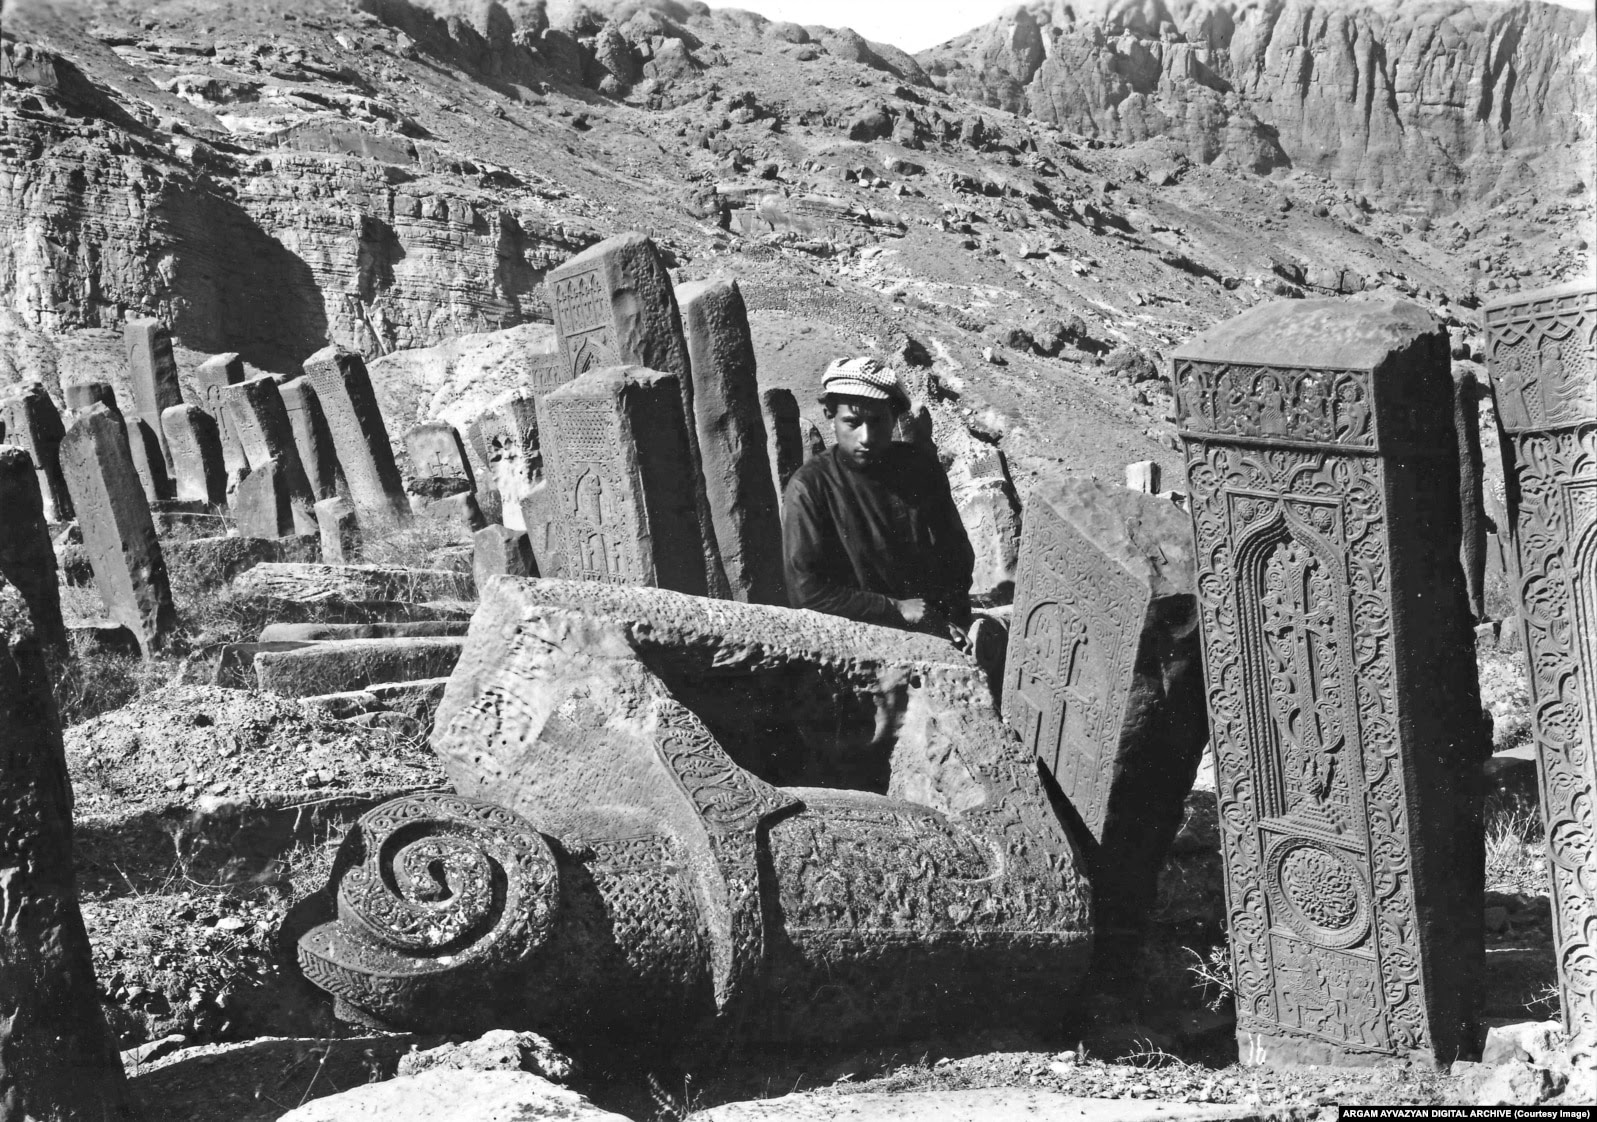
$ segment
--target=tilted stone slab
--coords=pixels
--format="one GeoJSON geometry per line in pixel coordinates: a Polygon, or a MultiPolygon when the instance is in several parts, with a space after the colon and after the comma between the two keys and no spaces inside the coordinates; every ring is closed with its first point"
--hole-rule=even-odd
{"type": "Polygon", "coordinates": [[[780,517],[768,454],[767,439],[756,378],[756,360],[744,301],[735,280],[719,278],[682,285],[677,292],[692,368],[694,419],[705,490],[728,598],[759,603],[786,604],[780,517]]]}
{"type": "Polygon", "coordinates": [[[220,536],[172,540],[163,543],[163,552],[171,567],[184,573],[186,582],[195,589],[206,591],[225,587],[240,574],[261,563],[299,563],[320,561],[320,541],[314,534],[274,539],[244,536],[220,536]]]}
{"type": "Polygon", "coordinates": [[[72,794],[47,663],[20,595],[0,575],[0,818],[0,869],[4,869],[5,924],[0,925],[0,1087],[4,1088],[4,1115],[19,1119],[109,1119],[126,1117],[126,1091],[120,1061],[102,1015],[88,939],[78,905],[72,849],[72,794]]]}
{"type": "Polygon", "coordinates": [[[466,635],[469,621],[425,621],[354,624],[306,623],[275,623],[267,625],[258,636],[261,642],[284,641],[342,641],[358,639],[413,638],[466,635]]]}
{"type": "Polygon", "coordinates": [[[303,494],[294,494],[288,482],[288,470],[280,460],[269,459],[253,465],[249,475],[240,482],[234,497],[233,507],[238,535],[246,538],[275,539],[294,536],[299,533],[296,506],[303,510],[303,494]]]}
{"type": "Polygon", "coordinates": [[[1166,500],[1095,480],[1043,485],[1029,497],[1004,678],[1004,718],[1047,768],[1080,824],[1082,846],[1093,880],[1100,966],[1112,977],[1133,965],[1141,932],[1149,920],[1166,851],[1178,829],[1208,735],[1188,516],[1166,500]]]}
{"type": "Polygon", "coordinates": [[[334,878],[339,912],[300,939],[300,960],[308,977],[366,1016],[396,1025],[529,1027],[571,1038],[682,1040],[699,1028],[747,1041],[876,1038],[984,1023],[1023,1025],[1052,1020],[1086,969],[1088,888],[1026,752],[996,716],[983,675],[945,643],[805,612],[612,586],[496,578],[489,587],[435,721],[434,746],[462,795],[426,796],[385,806],[363,820],[334,878]],[[805,675],[845,684],[849,702],[880,703],[894,765],[880,792],[777,787],[738,765],[669,680],[713,671],[724,694],[767,674],[786,677],[791,704],[808,709],[791,687],[805,675]],[[459,890],[435,927],[452,949],[441,959],[408,921],[420,903],[386,894],[394,879],[378,858],[401,828],[409,844],[459,870],[450,884],[494,886],[495,919],[466,928],[482,905],[459,890]]]}
{"type": "Polygon", "coordinates": [[[404,441],[413,477],[417,480],[446,480],[459,483],[468,491],[476,490],[476,482],[464,441],[456,428],[446,422],[434,421],[415,426],[405,433],[404,441]]]}
{"type": "MultiPolygon", "coordinates": [[[[232,426],[244,450],[252,474],[263,471],[270,462],[276,465],[276,487],[289,507],[295,533],[313,533],[318,531],[314,513],[315,498],[305,473],[286,408],[276,381],[267,375],[225,387],[222,396],[232,426]]],[[[241,492],[248,483],[247,479],[238,484],[241,492]]],[[[235,502],[242,502],[235,493],[235,502]]]]}
{"type": "Polygon", "coordinates": [[[183,501],[199,501],[211,506],[221,506],[227,503],[227,476],[220,434],[214,419],[197,405],[182,404],[167,409],[160,419],[172,460],[176,499],[183,501]]]}
{"type": "Polygon", "coordinates": [[[317,704],[331,712],[334,716],[345,719],[371,713],[397,713],[416,721],[425,729],[430,729],[447,686],[448,677],[396,682],[375,683],[365,689],[309,696],[303,701],[317,704]]]}
{"type": "Polygon", "coordinates": [[[445,570],[413,569],[368,565],[292,564],[262,564],[242,574],[233,586],[238,593],[309,605],[333,602],[374,602],[393,601],[420,604],[425,602],[474,599],[476,592],[471,574],[445,570]]]}
{"type": "Polygon", "coordinates": [[[17,446],[27,452],[36,472],[45,518],[51,523],[63,523],[71,520],[74,515],[59,459],[59,446],[64,433],[64,425],[60,414],[42,383],[30,382],[0,397],[0,442],[17,446]]]}
{"type": "Polygon", "coordinates": [[[0,533],[0,576],[20,593],[29,610],[32,632],[42,645],[58,650],[65,649],[66,637],[61,608],[57,561],[45,516],[36,473],[30,455],[20,448],[0,443],[0,507],[5,525],[0,533]]]}
{"type": "Polygon", "coordinates": [[[806,459],[800,411],[796,398],[790,390],[777,388],[762,391],[760,397],[762,411],[769,443],[768,454],[771,475],[780,503],[789,479],[806,459]]]}
{"type": "Polygon", "coordinates": [[[166,454],[160,419],[165,410],[183,402],[180,382],[169,330],[161,321],[151,318],[135,318],[127,321],[123,328],[124,351],[133,395],[133,410],[128,419],[140,421],[155,435],[163,450],[163,458],[170,468],[170,457],[166,454]]]}
{"type": "Polygon", "coordinates": [[[1173,382],[1187,461],[1212,742],[1214,747],[1240,1045],[1244,1062],[1449,1062],[1473,1048],[1482,951],[1483,844],[1475,775],[1486,752],[1470,619],[1460,570],[1458,465],[1447,332],[1421,307],[1402,301],[1317,299],[1264,305],[1221,325],[1177,349],[1173,382]]]}
{"type": "Polygon", "coordinates": [[[378,683],[408,681],[448,676],[454,669],[465,641],[459,637],[427,637],[417,638],[354,639],[328,643],[315,643],[292,650],[258,652],[253,658],[258,688],[284,696],[301,697],[363,689],[378,683]]]}
{"type": "Polygon", "coordinates": [[[539,430],[545,446],[545,465],[553,506],[552,524],[561,537],[564,568],[557,575],[589,580],[665,587],[701,595],[707,590],[695,500],[697,474],[686,437],[676,375],[633,367],[613,367],[590,371],[539,401],[539,430]]]}
{"type": "Polygon", "coordinates": [[[193,381],[197,404],[207,412],[217,424],[219,436],[222,443],[225,468],[230,474],[248,466],[248,462],[242,444],[233,428],[227,413],[223,391],[224,387],[245,381],[245,368],[239,354],[230,352],[212,356],[195,370],[193,381]]]}
{"type": "Polygon", "coordinates": [[[1575,1056],[1586,1063],[1597,1055],[1597,853],[1590,807],[1597,780],[1597,502],[1597,293],[1590,281],[1520,294],[1485,308],[1486,352],[1494,387],[1505,475],[1513,481],[1507,521],[1516,556],[1513,588],[1528,666],[1528,685],[1543,818],[1547,828],[1562,1012],[1575,1056]]]}
{"type": "Polygon", "coordinates": [[[529,392],[518,390],[498,396],[477,420],[475,427],[483,441],[486,460],[493,475],[494,485],[501,499],[503,524],[513,530],[528,530],[522,504],[543,479],[543,469],[536,415],[536,398],[529,392]]]}
{"type": "Polygon", "coordinates": [[[119,418],[104,406],[97,404],[79,415],[68,428],[61,444],[61,461],[97,587],[108,615],[134,633],[145,651],[162,646],[176,622],[166,566],[148,506],[133,467],[126,432],[119,418]]]}
{"type": "Polygon", "coordinates": [[[318,501],[337,496],[341,476],[331,434],[317,394],[309,379],[302,376],[282,383],[279,388],[300,460],[313,494],[318,501]]]}
{"type": "Polygon", "coordinates": [[[305,374],[316,393],[332,439],[338,462],[349,489],[349,498],[361,516],[380,522],[409,520],[409,508],[385,424],[363,360],[358,354],[327,346],[304,361],[305,374]]]}

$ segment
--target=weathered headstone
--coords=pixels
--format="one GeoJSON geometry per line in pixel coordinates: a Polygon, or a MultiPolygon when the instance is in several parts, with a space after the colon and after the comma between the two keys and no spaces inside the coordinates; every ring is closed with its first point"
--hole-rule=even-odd
{"type": "Polygon", "coordinates": [[[771,474],[780,504],[788,481],[805,459],[800,410],[796,398],[790,390],[777,388],[762,391],[760,397],[769,444],[768,453],[771,474]]]}
{"type": "Polygon", "coordinates": [[[514,531],[503,525],[490,525],[473,534],[473,571],[478,589],[486,587],[488,578],[497,575],[521,577],[534,577],[538,575],[527,534],[523,531],[514,531]]]}
{"type": "Polygon", "coordinates": [[[402,480],[366,367],[359,354],[328,346],[304,361],[305,374],[316,392],[331,435],[338,462],[349,489],[349,497],[359,515],[379,521],[406,521],[410,514],[402,480]]]}
{"type": "Polygon", "coordinates": [[[109,617],[131,630],[146,653],[162,646],[176,622],[166,567],[147,502],[134,471],[125,428],[120,419],[103,405],[96,405],[79,414],[67,430],[61,445],[61,461],[98,590],[109,617]]]}
{"type": "MultiPolygon", "coordinates": [[[[315,498],[301,463],[291,424],[277,381],[267,375],[224,387],[221,392],[231,425],[245,452],[252,476],[271,463],[276,465],[271,487],[274,493],[281,493],[291,505],[295,533],[316,533],[317,529],[314,513],[315,498]]],[[[236,508],[245,501],[242,496],[251,481],[247,478],[239,483],[233,500],[236,508]]],[[[266,484],[256,484],[256,496],[261,495],[266,484]]],[[[257,503],[256,510],[265,510],[257,503]]]]}
{"type": "Polygon", "coordinates": [[[1087,480],[1040,487],[1028,501],[1004,680],[1004,718],[1041,761],[1072,808],[1093,881],[1100,968],[1112,978],[1131,966],[1152,909],[1165,852],[1179,827],[1207,737],[1202,666],[1193,582],[1190,521],[1173,503],[1118,486],[1087,480]]]}
{"type": "Polygon", "coordinates": [[[727,583],[728,598],[758,603],[786,604],[780,516],[772,479],[756,374],[756,360],[744,301],[735,280],[721,278],[682,285],[677,292],[690,357],[694,415],[702,474],[720,561],[727,583]]]}
{"type": "Polygon", "coordinates": [[[338,495],[339,472],[338,463],[327,422],[314,388],[305,376],[281,382],[279,388],[301,463],[314,496],[318,501],[338,495]]]}
{"type": "Polygon", "coordinates": [[[216,421],[222,445],[226,472],[237,475],[248,463],[247,457],[228,416],[223,393],[224,387],[245,381],[245,366],[237,353],[224,353],[210,357],[196,369],[193,377],[199,405],[216,421]]]}
{"type": "Polygon", "coordinates": [[[198,405],[183,404],[167,409],[162,415],[162,428],[171,454],[177,499],[199,501],[214,506],[226,505],[227,499],[227,476],[219,430],[213,418],[198,405]]]}
{"type": "Polygon", "coordinates": [[[474,424],[483,441],[486,460],[493,475],[495,488],[501,499],[504,525],[513,530],[528,530],[522,504],[544,477],[536,416],[536,400],[532,394],[519,390],[509,392],[494,399],[474,424]]]}
{"type": "Polygon", "coordinates": [[[694,470],[685,432],[676,375],[627,366],[593,370],[544,397],[539,404],[539,431],[547,451],[546,468],[555,508],[554,526],[563,543],[564,571],[558,574],[578,579],[657,586],[700,595],[705,593],[703,554],[694,502],[694,470]]]}
{"type": "Polygon", "coordinates": [[[5,523],[0,536],[0,576],[21,594],[31,615],[33,631],[43,645],[59,650],[65,648],[66,636],[61,610],[57,563],[31,457],[22,448],[0,443],[0,509],[5,523]]]}
{"type": "Polygon", "coordinates": [[[97,404],[103,405],[120,419],[122,411],[116,400],[113,388],[110,383],[102,381],[88,381],[63,385],[62,390],[66,410],[70,413],[85,411],[97,404]]]}
{"type": "Polygon", "coordinates": [[[182,393],[170,335],[166,325],[154,318],[135,318],[127,321],[123,328],[124,351],[133,393],[133,410],[128,418],[130,425],[135,418],[143,423],[162,445],[164,458],[170,468],[170,462],[164,451],[164,438],[161,433],[161,416],[166,409],[182,403],[182,393]]]}
{"type": "Polygon", "coordinates": [[[1479,404],[1482,390],[1474,372],[1466,367],[1456,365],[1452,368],[1454,387],[1454,423],[1460,468],[1461,547],[1460,558],[1471,613],[1478,622],[1486,619],[1485,596],[1485,573],[1487,557],[1487,516],[1484,503],[1484,467],[1480,431],[1479,404]]]}
{"type": "Polygon", "coordinates": [[[475,490],[476,483],[464,443],[456,427],[446,422],[434,421],[416,425],[404,434],[405,449],[410,460],[413,481],[412,492],[435,498],[443,495],[475,490]]]}
{"type": "Polygon", "coordinates": [[[126,1117],[124,1075],[101,1010],[89,942],[79,909],[73,868],[71,788],[47,663],[19,595],[0,576],[0,815],[7,827],[0,831],[0,868],[3,872],[5,920],[0,929],[0,1111],[7,1119],[104,1120],[126,1117]]]}
{"type": "Polygon", "coordinates": [[[4,442],[23,448],[28,454],[36,472],[45,518],[51,523],[65,523],[73,518],[73,510],[59,463],[59,445],[65,430],[60,414],[42,383],[30,382],[15,391],[0,404],[0,426],[4,431],[4,442]]]}
{"type": "Polygon", "coordinates": [[[1125,465],[1125,486],[1132,490],[1149,494],[1158,494],[1162,489],[1162,469],[1156,460],[1142,460],[1125,465]]]}
{"type": "Polygon", "coordinates": [[[359,559],[361,540],[357,515],[353,507],[343,498],[335,497],[317,502],[314,509],[320,533],[322,561],[329,564],[355,564],[359,559]]]}
{"type": "Polygon", "coordinates": [[[1241,1054],[1246,1062],[1449,1062],[1473,1047],[1482,960],[1483,835],[1474,779],[1485,751],[1471,624],[1459,569],[1458,471],[1447,333],[1421,306],[1397,300],[1314,300],[1268,304],[1228,321],[1177,349],[1173,383],[1187,460],[1212,742],[1214,748],[1241,1054]]]}
{"type": "Polygon", "coordinates": [[[688,448],[696,515],[709,595],[724,599],[730,594],[715,539],[716,532],[701,472],[689,355],[669,272],[653,241],[634,231],[605,240],[572,258],[547,275],[556,330],[569,379],[593,369],[627,364],[677,376],[688,448]]]}
{"type": "Polygon", "coordinates": [[[1543,816],[1547,831],[1563,1017],[1576,1055],[1587,1063],[1597,1054],[1597,845],[1591,811],[1597,781],[1597,491],[1597,288],[1590,281],[1520,294],[1484,309],[1486,353],[1494,388],[1509,502],[1506,531],[1514,544],[1517,574],[1512,582],[1528,665],[1528,683],[1543,816]]]}
{"type": "Polygon", "coordinates": [[[276,539],[295,536],[298,532],[296,528],[295,508],[297,499],[287,481],[285,468],[280,461],[270,459],[253,465],[249,474],[240,482],[234,497],[233,511],[239,536],[247,538],[276,539]]]}

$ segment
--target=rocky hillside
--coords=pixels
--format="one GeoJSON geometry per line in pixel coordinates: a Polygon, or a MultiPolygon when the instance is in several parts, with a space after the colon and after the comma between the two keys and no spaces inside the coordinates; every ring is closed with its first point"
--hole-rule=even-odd
{"type": "Polygon", "coordinates": [[[1360,194],[1388,201],[1412,213],[1450,213],[1461,202],[1538,183],[1563,195],[1588,182],[1595,111],[1592,76],[1597,63],[1593,14],[1537,2],[1286,0],[1035,0],[920,58],[937,87],[1089,136],[1125,143],[1166,135],[1194,162],[1222,162],[1264,173],[1283,166],[1308,169],[1360,194]]]}
{"type": "Polygon", "coordinates": [[[123,375],[116,324],[136,313],[171,323],[185,370],[213,351],[236,350],[256,369],[287,372],[328,340],[392,359],[395,433],[511,369],[516,351],[548,349],[548,331],[501,332],[549,320],[542,280],[551,265],[609,233],[643,228],[664,247],[680,281],[728,271],[740,277],[755,321],[762,381],[812,395],[816,373],[829,358],[870,348],[936,371],[980,438],[1001,442],[1022,475],[1054,466],[1117,475],[1125,461],[1154,457],[1175,468],[1161,357],[1175,341],[1261,300],[1315,292],[1398,291],[1429,303],[1467,337],[1480,293],[1573,277],[1590,268],[1591,171],[1545,176],[1531,147],[1590,141],[1590,20],[1543,6],[1462,9],[1438,23],[1372,12],[1333,17],[1273,1],[1234,12],[1146,3],[1088,21],[1031,8],[924,59],[839,31],[672,0],[546,7],[535,0],[100,0],[7,4],[0,85],[0,381],[36,376],[51,384],[123,375]],[[1373,187],[1418,176],[1435,219],[1373,187]],[[1449,212],[1445,202],[1489,174],[1504,185],[1449,212]],[[1297,75],[1291,120],[1270,117],[1288,70],[1297,75]],[[1364,79],[1353,84],[1321,45],[1342,41],[1364,79]],[[1456,183],[1415,155],[1447,152],[1456,183]],[[1490,112],[1470,83],[1489,71],[1490,112]]]}

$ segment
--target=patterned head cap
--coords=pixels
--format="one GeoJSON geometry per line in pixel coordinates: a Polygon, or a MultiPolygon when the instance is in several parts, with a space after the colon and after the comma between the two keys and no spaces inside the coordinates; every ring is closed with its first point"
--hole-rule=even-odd
{"type": "Polygon", "coordinates": [[[895,372],[874,357],[862,356],[853,358],[836,360],[829,365],[822,377],[822,396],[835,395],[882,400],[899,400],[903,395],[895,372]]]}

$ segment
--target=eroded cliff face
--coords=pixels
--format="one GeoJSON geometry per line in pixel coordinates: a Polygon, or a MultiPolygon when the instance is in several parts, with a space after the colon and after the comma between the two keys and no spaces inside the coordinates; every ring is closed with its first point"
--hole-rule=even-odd
{"type": "Polygon", "coordinates": [[[919,58],[937,86],[1089,136],[1129,144],[1160,134],[1179,140],[1188,158],[1206,163],[1224,160],[1262,172],[1285,165],[1309,170],[1362,193],[1435,214],[1535,178],[1589,165],[1594,133],[1594,16],[1544,3],[1385,2],[1355,5],[1344,0],[1038,0],[919,58]]]}

